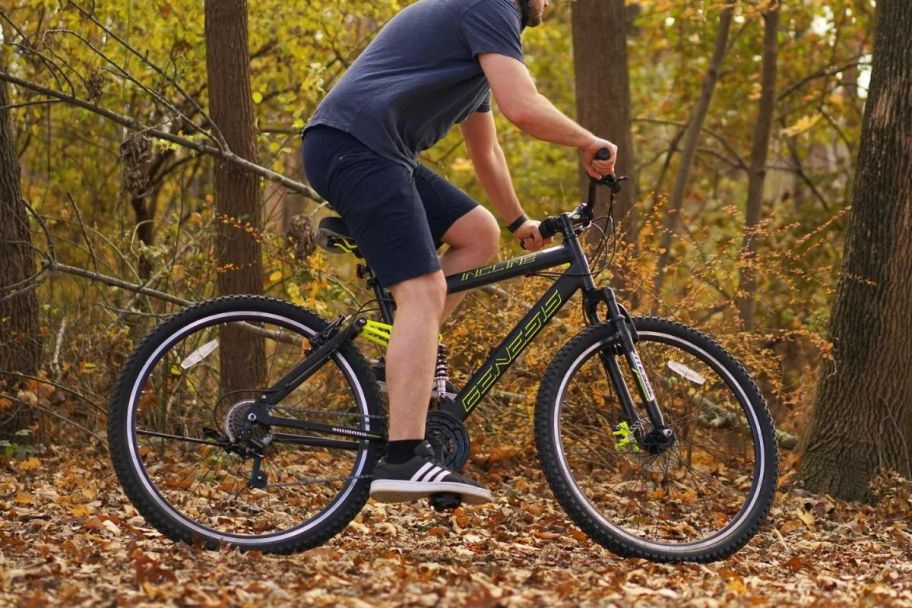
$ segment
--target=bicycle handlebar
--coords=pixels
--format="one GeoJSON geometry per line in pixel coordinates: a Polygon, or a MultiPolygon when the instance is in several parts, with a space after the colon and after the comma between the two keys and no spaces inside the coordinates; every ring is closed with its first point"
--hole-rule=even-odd
{"type": "MultiPolygon", "coordinates": [[[[609,187],[612,198],[621,191],[621,182],[629,180],[627,176],[619,177],[612,173],[603,176],[599,179],[590,178],[588,200],[578,207],[572,218],[574,225],[588,226],[592,219],[596,195],[596,189],[598,185],[604,185],[609,187]]],[[[543,219],[538,227],[542,238],[549,238],[560,231],[561,222],[560,217],[550,216],[543,219]]],[[[596,154],[595,158],[599,160],[607,160],[611,158],[610,151],[606,148],[602,148],[596,154]]]]}

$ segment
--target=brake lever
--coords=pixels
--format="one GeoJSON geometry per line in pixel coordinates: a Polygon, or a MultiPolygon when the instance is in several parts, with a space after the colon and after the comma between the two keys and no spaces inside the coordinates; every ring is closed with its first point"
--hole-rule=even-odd
{"type": "Polygon", "coordinates": [[[613,194],[618,194],[621,190],[621,183],[629,180],[629,176],[617,176],[614,174],[606,174],[599,182],[600,184],[608,186],[613,194]]]}

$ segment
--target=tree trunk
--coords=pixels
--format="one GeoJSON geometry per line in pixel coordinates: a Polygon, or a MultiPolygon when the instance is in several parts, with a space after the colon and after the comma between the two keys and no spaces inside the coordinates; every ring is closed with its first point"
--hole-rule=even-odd
{"type": "MultiPolygon", "coordinates": [[[[622,234],[627,240],[635,241],[636,227],[634,208],[636,197],[635,163],[631,130],[629,79],[627,49],[627,13],[623,0],[577,0],[572,5],[572,26],[577,116],[580,124],[597,135],[610,140],[618,146],[618,160],[615,171],[617,175],[627,175],[632,177],[615,201],[615,218],[623,228],[622,234]]],[[[596,204],[595,217],[605,214],[607,208],[607,194],[599,188],[602,201],[596,204]]],[[[589,176],[581,170],[581,183],[582,201],[588,194],[589,176]]],[[[593,238],[601,235],[596,231],[589,231],[593,238]]]]}
{"type": "Polygon", "coordinates": [[[702,84],[701,93],[685,133],[680,162],[669,203],[664,229],[660,242],[661,254],[658,262],[654,290],[654,301],[658,303],[664,281],[665,270],[670,259],[670,251],[673,235],[676,229],[686,190],[695,157],[700,135],[719,76],[726,51],[735,3],[728,3],[723,9],[720,14],[713,54],[702,84]]]}
{"type": "MultiPolygon", "coordinates": [[[[210,117],[222,133],[231,151],[246,160],[257,162],[254,116],[250,80],[247,29],[247,5],[245,0],[206,0],[204,8],[207,70],[208,74],[210,117]]],[[[258,240],[261,229],[259,202],[259,180],[255,175],[232,164],[216,160],[214,176],[217,212],[219,217],[217,234],[218,286],[220,294],[260,294],[262,289],[261,247],[258,240]]],[[[266,372],[264,347],[262,339],[251,340],[248,332],[240,332],[225,328],[220,335],[220,369],[223,392],[261,387],[266,372]]]]}
{"type": "MultiPolygon", "coordinates": [[[[18,295],[0,300],[0,392],[9,392],[15,395],[16,378],[5,372],[35,375],[39,367],[42,344],[39,332],[38,305],[34,290],[26,288],[29,278],[33,277],[36,270],[25,206],[21,194],[20,173],[9,110],[5,109],[10,103],[6,83],[0,81],[0,299],[19,290],[18,295]]],[[[31,422],[33,412],[15,404],[12,409],[0,409],[0,438],[8,438],[31,422]]]]}
{"type": "Polygon", "coordinates": [[[761,219],[769,142],[775,106],[775,95],[777,64],[777,38],[779,19],[779,7],[777,3],[771,3],[768,9],[763,12],[764,28],[764,37],[761,76],[761,92],[753,140],[749,171],[749,179],[745,218],[745,226],[741,256],[743,265],[741,269],[738,305],[741,317],[742,327],[746,330],[752,330],[756,324],[756,275],[754,266],[756,262],[757,252],[756,231],[761,219]]]}
{"type": "Polygon", "coordinates": [[[908,32],[912,30],[912,4],[906,0],[885,0],[877,5],[882,12],[876,32],[871,81],[865,108],[855,182],[853,207],[847,231],[844,260],[830,323],[835,368],[822,372],[807,449],[798,473],[809,489],[847,499],[865,499],[871,479],[884,469],[894,469],[908,477],[912,474],[912,348],[909,304],[912,300],[912,135],[912,47],[908,43],[908,32]]]}

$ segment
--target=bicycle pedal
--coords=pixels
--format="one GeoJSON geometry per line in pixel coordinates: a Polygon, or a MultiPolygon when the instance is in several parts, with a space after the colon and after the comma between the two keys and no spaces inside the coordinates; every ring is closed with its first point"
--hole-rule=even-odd
{"type": "Polygon", "coordinates": [[[429,495],[429,504],[437,511],[453,510],[462,504],[462,500],[459,494],[447,492],[443,492],[429,495]]]}

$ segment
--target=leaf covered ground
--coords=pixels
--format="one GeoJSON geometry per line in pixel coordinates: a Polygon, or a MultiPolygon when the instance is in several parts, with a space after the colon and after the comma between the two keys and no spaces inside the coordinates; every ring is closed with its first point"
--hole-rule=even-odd
{"type": "Polygon", "coordinates": [[[802,492],[786,473],[769,522],[748,546],[732,558],[713,564],[660,565],[637,559],[621,559],[588,540],[559,509],[532,457],[503,450],[478,455],[468,466],[469,472],[494,489],[496,503],[439,514],[423,505],[369,505],[345,531],[320,548],[293,556],[273,556],[227,550],[212,552],[170,542],[148,526],[122,495],[106,457],[94,451],[50,446],[21,458],[0,460],[0,503],[5,514],[0,525],[0,606],[81,606],[276,606],[283,605],[356,606],[754,606],[795,605],[832,606],[912,606],[912,485],[897,478],[881,478],[877,491],[883,499],[875,506],[844,503],[802,492]]]}

